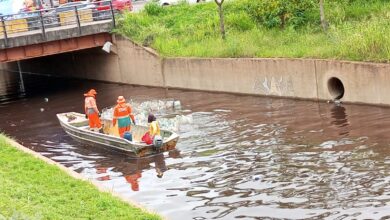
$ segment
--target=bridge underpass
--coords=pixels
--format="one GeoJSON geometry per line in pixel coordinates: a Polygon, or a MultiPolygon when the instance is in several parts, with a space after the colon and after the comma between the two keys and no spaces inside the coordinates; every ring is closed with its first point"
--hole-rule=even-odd
{"type": "Polygon", "coordinates": [[[109,54],[103,51],[100,46],[87,49],[79,50],[42,57],[38,57],[14,62],[7,63],[7,70],[17,74],[19,71],[24,74],[57,76],[61,77],[91,79],[105,81],[114,81],[110,79],[115,75],[119,73],[118,67],[118,56],[113,53],[109,54]]]}

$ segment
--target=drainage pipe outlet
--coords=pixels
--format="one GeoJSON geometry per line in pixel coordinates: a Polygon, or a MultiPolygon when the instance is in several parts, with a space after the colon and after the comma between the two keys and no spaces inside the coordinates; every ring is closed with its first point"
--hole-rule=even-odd
{"type": "Polygon", "coordinates": [[[328,90],[333,99],[333,100],[337,100],[341,99],[344,95],[344,86],[342,82],[339,78],[335,77],[333,77],[329,79],[327,83],[328,90]]]}

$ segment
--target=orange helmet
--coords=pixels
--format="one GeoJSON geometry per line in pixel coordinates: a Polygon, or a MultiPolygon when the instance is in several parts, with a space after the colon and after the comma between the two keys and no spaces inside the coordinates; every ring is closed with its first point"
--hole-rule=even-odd
{"type": "Polygon", "coordinates": [[[97,93],[95,89],[90,89],[88,93],[93,94],[91,95],[96,95],[97,93]]]}
{"type": "Polygon", "coordinates": [[[95,89],[91,89],[86,93],[83,95],[87,97],[89,97],[87,96],[94,97],[97,93],[95,89]]]}

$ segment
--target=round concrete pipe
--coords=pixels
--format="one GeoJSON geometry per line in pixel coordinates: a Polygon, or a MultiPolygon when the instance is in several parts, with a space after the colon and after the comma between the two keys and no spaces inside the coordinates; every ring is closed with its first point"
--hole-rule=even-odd
{"type": "Polygon", "coordinates": [[[328,89],[329,92],[333,99],[336,100],[341,99],[344,95],[344,86],[341,80],[336,77],[333,77],[329,79],[327,83],[328,89]]]}

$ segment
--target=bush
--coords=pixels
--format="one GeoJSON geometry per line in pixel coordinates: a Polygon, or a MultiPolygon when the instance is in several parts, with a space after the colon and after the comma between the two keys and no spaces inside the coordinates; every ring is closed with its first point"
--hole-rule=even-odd
{"type": "Polygon", "coordinates": [[[227,27],[241,31],[245,31],[253,29],[255,27],[255,23],[254,22],[247,13],[243,12],[238,12],[240,13],[235,13],[227,14],[226,17],[226,23],[227,27]]]}
{"type": "Polygon", "coordinates": [[[159,24],[152,24],[152,25],[145,27],[140,33],[140,39],[142,39],[142,45],[147,47],[152,46],[158,36],[165,36],[168,32],[168,30],[163,26],[159,24]]]}
{"type": "Polygon", "coordinates": [[[157,16],[163,13],[164,13],[164,8],[161,6],[157,4],[159,3],[154,2],[150,2],[145,5],[144,10],[146,13],[147,14],[151,16],[157,16]]]}
{"type": "Polygon", "coordinates": [[[132,38],[135,42],[140,42],[144,40],[142,34],[143,30],[153,24],[153,20],[150,18],[146,16],[140,16],[134,13],[128,13],[124,14],[123,19],[119,20],[118,24],[118,28],[114,31],[132,38]]]}
{"type": "Polygon", "coordinates": [[[339,33],[341,35],[338,39],[342,39],[340,43],[340,57],[352,57],[353,60],[364,60],[373,61],[378,60],[382,62],[388,62],[390,59],[390,35],[388,34],[390,30],[390,24],[389,20],[385,19],[376,19],[376,20],[368,22],[359,23],[352,26],[349,25],[345,27],[344,31],[339,33]]]}
{"type": "Polygon", "coordinates": [[[316,5],[316,0],[263,0],[261,1],[248,1],[248,12],[256,21],[265,26],[269,28],[278,27],[285,28],[283,27],[287,26],[299,27],[307,22],[306,12],[312,10],[316,5]]]}
{"type": "Polygon", "coordinates": [[[221,39],[219,33],[219,19],[217,7],[214,2],[198,4],[181,4],[161,9],[158,5],[151,6],[142,13],[125,13],[118,20],[118,26],[114,31],[130,38],[137,43],[154,48],[163,56],[210,57],[287,57],[322,58],[385,62],[390,62],[390,4],[389,0],[324,0],[326,17],[330,24],[329,29],[326,33],[322,31],[320,24],[320,17],[318,0],[231,0],[224,4],[225,19],[228,36],[225,40],[221,39]]]}

